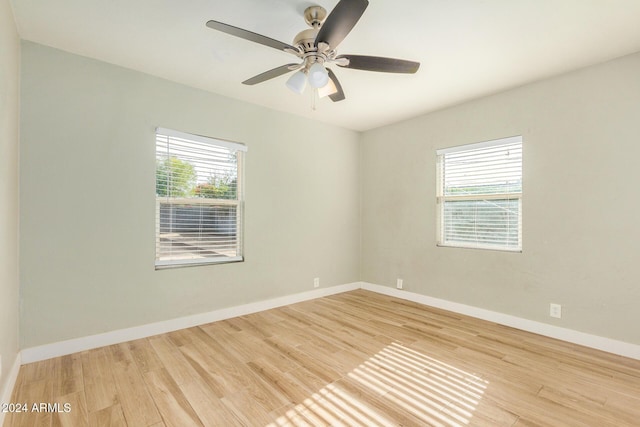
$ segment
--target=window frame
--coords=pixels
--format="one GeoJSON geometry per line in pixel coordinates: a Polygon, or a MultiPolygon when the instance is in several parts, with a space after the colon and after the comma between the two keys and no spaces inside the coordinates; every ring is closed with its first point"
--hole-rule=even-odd
{"type": "MultiPolygon", "coordinates": [[[[155,270],[205,265],[222,264],[240,262],[244,261],[244,174],[245,162],[244,155],[248,150],[247,146],[243,144],[226,140],[183,132],[167,128],[157,127],[155,131],[155,158],[158,159],[158,136],[167,137],[169,142],[173,138],[202,143],[209,144],[236,152],[236,199],[226,199],[199,197],[172,197],[155,195],[155,270]],[[236,256],[192,258],[159,259],[160,249],[160,204],[179,205],[236,206],[235,228],[236,236],[235,240],[236,256]]],[[[153,171],[157,172],[157,165],[153,171]]],[[[157,173],[156,175],[156,187],[157,185],[157,173]]]]}
{"type": "Polygon", "coordinates": [[[436,150],[436,171],[437,175],[436,200],[437,213],[436,236],[436,246],[441,247],[490,250],[499,251],[521,253],[523,249],[522,236],[522,202],[523,196],[522,177],[523,157],[520,162],[520,181],[521,185],[520,192],[494,193],[483,193],[459,195],[444,195],[445,185],[444,157],[448,154],[466,152],[482,149],[511,145],[519,143],[521,151],[523,147],[523,139],[521,135],[497,139],[436,150]],[[495,244],[489,243],[471,243],[458,240],[445,240],[446,227],[445,206],[446,202],[465,201],[489,201],[492,200],[518,200],[517,246],[495,244]]]}

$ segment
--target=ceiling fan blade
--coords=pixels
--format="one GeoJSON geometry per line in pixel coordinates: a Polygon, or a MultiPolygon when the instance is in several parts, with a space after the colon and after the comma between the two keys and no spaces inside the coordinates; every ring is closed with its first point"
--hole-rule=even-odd
{"type": "Polygon", "coordinates": [[[287,65],[280,66],[262,73],[242,82],[243,84],[248,85],[254,85],[271,79],[287,73],[296,69],[301,66],[298,64],[285,64],[287,65]]]}
{"type": "Polygon", "coordinates": [[[338,55],[335,60],[345,59],[349,61],[345,65],[341,64],[342,61],[337,61],[336,65],[344,68],[391,73],[416,73],[420,66],[420,63],[411,61],[391,58],[356,55],[338,55]]]}
{"type": "Polygon", "coordinates": [[[246,30],[213,20],[211,20],[206,23],[207,27],[241,38],[270,47],[283,51],[291,50],[297,52],[296,48],[290,45],[268,37],[246,30]]]}
{"type": "Polygon", "coordinates": [[[339,45],[356,24],[369,4],[368,0],[340,0],[328,16],[317,35],[315,42],[316,48],[319,43],[327,43],[333,50],[339,45]]]}
{"type": "Polygon", "coordinates": [[[341,101],[345,99],[345,95],[343,91],[342,87],[336,76],[331,69],[327,68],[328,73],[330,81],[335,86],[336,92],[329,94],[330,99],[334,102],[341,101]]]}

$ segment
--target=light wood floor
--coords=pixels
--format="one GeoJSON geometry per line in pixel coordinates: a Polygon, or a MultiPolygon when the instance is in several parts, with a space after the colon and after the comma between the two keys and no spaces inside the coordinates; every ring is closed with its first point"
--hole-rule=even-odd
{"type": "Polygon", "coordinates": [[[334,425],[479,426],[640,426],[640,361],[635,361],[421,305],[359,290],[184,330],[22,366],[12,402],[70,404],[70,412],[8,414],[4,426],[236,426],[334,425]]]}

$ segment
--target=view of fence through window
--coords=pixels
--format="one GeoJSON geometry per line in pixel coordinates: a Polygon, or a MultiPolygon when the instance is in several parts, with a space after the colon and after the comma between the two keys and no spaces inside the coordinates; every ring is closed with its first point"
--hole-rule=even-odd
{"type": "Polygon", "coordinates": [[[469,247],[508,250],[522,250],[522,137],[513,137],[499,140],[447,149],[438,151],[438,169],[439,173],[438,198],[440,226],[439,244],[445,246],[469,247]]]}
{"type": "Polygon", "coordinates": [[[242,260],[242,168],[243,152],[247,150],[244,145],[159,128],[156,133],[156,266],[177,265],[235,261],[242,260]]]}

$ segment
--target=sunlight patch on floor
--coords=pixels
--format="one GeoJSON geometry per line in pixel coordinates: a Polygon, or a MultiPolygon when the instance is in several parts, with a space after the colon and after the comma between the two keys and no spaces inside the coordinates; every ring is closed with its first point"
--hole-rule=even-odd
{"type": "Polygon", "coordinates": [[[416,419],[433,426],[459,427],[468,426],[488,384],[486,380],[398,343],[394,342],[351,371],[345,379],[329,384],[280,416],[271,426],[326,425],[374,426],[399,424],[400,420],[393,419],[393,411],[409,413],[416,419]]]}

